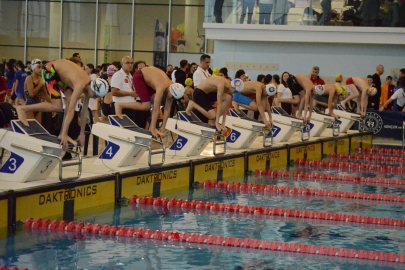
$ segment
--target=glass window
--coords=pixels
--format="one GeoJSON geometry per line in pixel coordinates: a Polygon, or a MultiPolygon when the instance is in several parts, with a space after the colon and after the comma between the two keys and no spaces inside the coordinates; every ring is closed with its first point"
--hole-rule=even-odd
{"type": "Polygon", "coordinates": [[[40,48],[34,47],[36,48],[31,47],[27,47],[27,61],[31,61],[34,59],[38,59],[50,61],[58,60],[59,58],[59,47],[58,49],[44,48],[40,48]]]}
{"type": "MultiPolygon", "coordinates": [[[[172,13],[177,15],[171,17],[171,45],[170,52],[202,53],[205,49],[205,31],[203,27],[204,15],[204,6],[198,6],[194,5],[190,6],[172,6],[172,13]]],[[[187,4],[194,2],[200,2],[198,1],[186,1],[187,4]]]]}
{"type": "Polygon", "coordinates": [[[96,3],[87,3],[67,2],[63,1],[63,22],[62,43],[62,47],[67,49],[72,48],[94,48],[95,44],[95,30],[96,24],[95,19],[96,3]]]}
{"type": "Polygon", "coordinates": [[[95,51],[90,49],[86,50],[82,49],[62,49],[62,58],[64,59],[68,59],[72,57],[74,53],[79,53],[79,54],[84,65],[91,63],[95,64],[95,51]]]}
{"type": "Polygon", "coordinates": [[[166,45],[166,30],[168,26],[168,20],[169,6],[161,5],[135,5],[135,22],[134,45],[134,51],[165,51],[166,45]]]}
{"type": "Polygon", "coordinates": [[[24,60],[24,48],[22,45],[21,47],[17,46],[1,46],[0,44],[0,57],[3,58],[3,57],[6,58],[7,62],[10,59],[24,60]]]}
{"type": "Polygon", "coordinates": [[[141,61],[145,61],[147,66],[153,66],[154,53],[144,52],[134,52],[134,62],[141,61]]]}
{"type": "Polygon", "coordinates": [[[104,63],[110,63],[117,62],[121,62],[122,58],[125,56],[131,56],[131,52],[129,50],[127,51],[112,51],[98,50],[97,53],[97,64],[100,65],[104,63]]]}
{"type": "Polygon", "coordinates": [[[131,25],[132,21],[132,4],[100,4],[99,7],[98,39],[98,48],[108,50],[130,50],[131,48],[132,29],[131,25]]]}
{"type": "Polygon", "coordinates": [[[24,45],[25,41],[25,5],[26,1],[0,1],[0,45],[24,45]]]}
{"type": "Polygon", "coordinates": [[[59,48],[60,42],[60,20],[61,4],[57,2],[29,1],[28,4],[28,11],[27,34],[27,45],[30,46],[53,47],[59,48]]]}

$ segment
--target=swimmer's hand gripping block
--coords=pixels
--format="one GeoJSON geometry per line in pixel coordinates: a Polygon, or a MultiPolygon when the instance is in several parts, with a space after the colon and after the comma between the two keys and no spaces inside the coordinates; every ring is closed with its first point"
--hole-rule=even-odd
{"type": "MultiPolygon", "coordinates": [[[[333,112],[340,118],[335,121],[340,124],[340,132],[345,133],[351,128],[356,121],[360,123],[364,121],[359,114],[348,112],[339,104],[340,105],[337,105],[333,112]]],[[[329,112],[328,108],[327,110],[326,108],[325,113],[329,113],[329,112]]]]}

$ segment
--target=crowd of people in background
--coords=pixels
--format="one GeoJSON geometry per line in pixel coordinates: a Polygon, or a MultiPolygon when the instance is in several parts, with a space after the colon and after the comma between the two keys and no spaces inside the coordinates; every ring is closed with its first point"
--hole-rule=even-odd
{"type": "MultiPolygon", "coordinates": [[[[81,66],[92,81],[101,78],[106,80],[109,85],[108,94],[103,98],[90,99],[88,107],[91,112],[93,122],[108,121],[108,115],[116,114],[115,109],[118,104],[137,102],[142,103],[133,83],[133,75],[138,71],[149,66],[145,61],[135,61],[130,57],[125,57],[120,61],[95,66],[91,63],[83,64],[79,53],[75,53],[69,60],[81,66]]],[[[46,91],[41,76],[43,67],[48,61],[37,59],[24,63],[19,60],[3,58],[0,68],[0,102],[8,103],[15,107],[43,102],[46,96],[43,91],[46,91]]],[[[199,63],[190,63],[186,60],[181,60],[178,66],[169,65],[163,70],[170,80],[185,87],[184,97],[173,103],[170,110],[172,117],[177,110],[186,110],[187,104],[194,98],[194,91],[206,78],[218,76],[223,77],[229,82],[234,79],[239,79],[244,82],[253,81],[244,70],[238,70],[232,79],[229,75],[227,67],[211,69],[211,59],[209,55],[202,55],[199,63]]],[[[382,85],[380,77],[385,73],[383,65],[378,65],[374,74],[367,76],[367,85],[377,88],[377,94],[369,98],[367,107],[375,110],[398,111],[403,111],[405,106],[405,96],[399,82],[394,82],[391,76],[386,77],[386,83],[382,85]]],[[[277,94],[268,98],[269,104],[275,106],[274,99],[289,115],[294,115],[298,104],[282,101],[292,99],[292,93],[287,82],[290,76],[287,71],[280,74],[261,74],[255,80],[266,85],[271,84],[275,86],[277,94]]],[[[140,110],[130,109],[123,109],[121,114],[127,114],[139,127],[148,128],[150,124],[151,114],[150,108],[140,110]]],[[[314,85],[326,85],[320,74],[320,67],[314,66],[308,77],[314,85]]],[[[324,95],[316,95],[313,101],[315,106],[322,111],[328,108],[328,97],[324,95]]],[[[352,99],[347,105],[347,109],[356,112],[356,103],[352,99]]],[[[28,117],[41,121],[41,112],[29,114],[28,117]]],[[[337,87],[342,84],[343,76],[339,73],[335,79],[337,87]]],[[[405,69],[401,69],[399,79],[405,78],[405,69]]],[[[163,114],[163,107],[158,117],[161,119],[163,114]]],[[[259,116],[259,111],[255,111],[255,118],[259,116]]],[[[77,104],[77,111],[80,111],[80,104],[77,104]]],[[[120,105],[120,113],[122,108],[127,108],[120,105]]],[[[254,100],[253,94],[249,99],[254,100]]],[[[59,121],[63,121],[63,116],[59,121]]]]}

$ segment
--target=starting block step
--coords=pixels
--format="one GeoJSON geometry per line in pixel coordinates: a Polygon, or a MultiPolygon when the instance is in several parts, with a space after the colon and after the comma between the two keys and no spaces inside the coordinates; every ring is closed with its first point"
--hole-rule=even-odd
{"type": "MultiPolygon", "coordinates": [[[[242,112],[238,113],[235,109],[230,109],[230,115],[227,115],[225,122],[226,126],[231,129],[230,133],[226,138],[226,142],[228,146],[239,149],[244,148],[249,148],[250,146],[260,134],[263,136],[263,147],[272,147],[272,136],[266,136],[266,134],[263,130],[265,129],[265,125],[260,121],[253,119],[249,118],[246,114],[242,112]],[[271,143],[267,145],[267,138],[271,139],[271,143]]],[[[220,120],[222,123],[222,115],[220,120]]],[[[267,132],[270,134],[272,132],[267,132]]]]}
{"type": "Polygon", "coordinates": [[[107,146],[95,162],[94,165],[104,165],[110,167],[122,167],[135,165],[146,151],[148,150],[148,162],[149,166],[159,166],[164,164],[166,150],[164,144],[153,139],[150,132],[137,126],[128,116],[124,115],[122,119],[115,115],[110,115],[109,118],[110,125],[103,123],[97,123],[92,126],[92,134],[102,138],[108,142],[107,146]],[[162,154],[162,161],[156,164],[152,164],[152,156],[162,154]],[[161,145],[161,149],[157,150],[152,150],[151,145],[152,141],[161,145]]]}
{"type": "Polygon", "coordinates": [[[9,159],[0,167],[0,180],[5,181],[20,182],[22,183],[26,182],[46,179],[56,166],[59,164],[59,179],[62,181],[68,181],[80,178],[82,167],[82,160],[79,154],[73,151],[69,150],[79,158],[77,160],[64,162],[61,160],[65,153],[60,145],[60,141],[57,137],[52,135],[42,126],[35,120],[28,120],[29,126],[25,126],[20,120],[11,120],[13,131],[9,131],[4,129],[0,129],[0,147],[11,152],[9,159]],[[78,173],[76,177],[67,178],[63,178],[62,171],[63,167],[78,165],[78,173]]]}
{"type": "MultiPolygon", "coordinates": [[[[315,108],[312,113],[311,118],[311,119],[308,124],[313,125],[311,129],[311,133],[312,137],[320,137],[325,130],[329,127],[331,127],[332,128],[333,136],[339,136],[340,126],[338,122],[337,121],[336,123],[334,118],[326,114],[321,113],[318,109],[315,108]]],[[[302,112],[302,116],[304,116],[304,112],[302,112]]]]}
{"type": "MultiPolygon", "coordinates": [[[[363,120],[359,114],[354,113],[346,111],[340,104],[338,104],[333,112],[340,118],[335,121],[340,124],[340,132],[343,133],[347,133],[348,131],[353,125],[356,121],[362,124],[363,120]]],[[[327,110],[326,108],[325,113],[329,113],[329,112],[328,108],[327,110]]]]}
{"type": "MultiPolygon", "coordinates": [[[[303,123],[303,121],[299,119],[289,115],[280,107],[272,107],[272,114],[273,126],[272,130],[274,142],[285,142],[289,140],[294,134],[297,130],[301,132],[301,140],[304,141],[309,140],[310,136],[311,125],[307,125],[303,123]]],[[[269,116],[266,111],[266,117],[269,121],[269,116]]]]}
{"type": "Polygon", "coordinates": [[[213,155],[223,155],[226,151],[226,142],[224,136],[216,132],[216,128],[204,123],[193,113],[189,116],[184,110],[177,113],[178,119],[169,118],[166,125],[166,129],[178,135],[177,139],[172,144],[167,151],[167,155],[174,155],[187,157],[200,155],[209,143],[213,140],[213,155]],[[216,146],[223,145],[225,151],[221,152],[217,152],[216,146]],[[217,137],[223,138],[223,141],[217,142],[217,137]]]}

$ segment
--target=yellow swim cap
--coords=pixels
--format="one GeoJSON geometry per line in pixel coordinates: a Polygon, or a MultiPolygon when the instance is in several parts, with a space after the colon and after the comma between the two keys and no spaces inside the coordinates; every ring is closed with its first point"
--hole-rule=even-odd
{"type": "Polygon", "coordinates": [[[187,78],[185,81],[185,85],[187,86],[191,86],[193,83],[192,79],[191,78],[187,78]]]}
{"type": "Polygon", "coordinates": [[[345,95],[348,93],[348,90],[346,86],[344,85],[342,85],[337,88],[337,89],[340,94],[344,96],[345,95]]]}
{"type": "Polygon", "coordinates": [[[375,96],[377,93],[377,89],[375,87],[371,87],[370,89],[369,87],[369,95],[371,96],[375,96]]]}
{"type": "Polygon", "coordinates": [[[343,78],[342,74],[337,74],[335,78],[335,81],[338,82],[342,82],[343,78]]]}
{"type": "Polygon", "coordinates": [[[213,71],[212,77],[213,76],[218,76],[219,74],[219,69],[217,68],[216,67],[213,71]]]}

